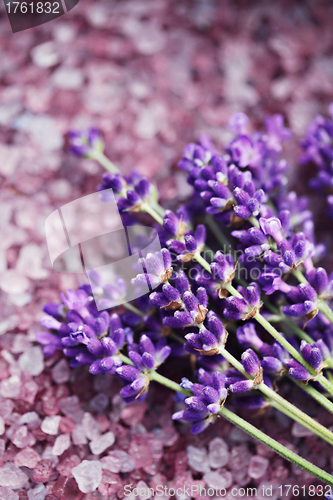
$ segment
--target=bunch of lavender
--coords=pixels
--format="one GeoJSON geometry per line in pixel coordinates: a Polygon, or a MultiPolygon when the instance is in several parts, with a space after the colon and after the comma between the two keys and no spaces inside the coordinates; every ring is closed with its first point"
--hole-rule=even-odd
{"type": "Polygon", "coordinates": [[[310,181],[311,188],[326,195],[328,206],[328,215],[333,219],[333,102],[329,108],[329,117],[318,115],[309,125],[306,135],[301,141],[301,146],[303,149],[303,154],[301,157],[301,163],[308,163],[315,164],[318,169],[317,176],[310,181]]]}
{"type": "MultiPolygon", "coordinates": [[[[151,181],[134,172],[124,177],[103,154],[95,134],[76,132],[72,153],[99,161],[107,169],[97,190],[113,188],[120,213],[134,224],[140,212],[149,214],[164,246],[161,252],[148,254],[142,262],[151,283],[159,286],[150,294],[120,308],[97,312],[90,288],[86,284],[62,297],[63,305],[47,304],[44,309],[47,314],[41,322],[50,331],[40,333],[37,338],[44,346],[45,355],[60,349],[71,359],[71,367],[87,364],[91,373],[113,373],[123,381],[122,395],[125,401],[145,398],[152,380],[175,390],[184,408],[173,415],[174,420],[182,419],[192,423],[192,433],[201,432],[219,417],[224,417],[299,466],[332,486],[332,477],[266,435],[225,406],[231,404],[262,411],[272,406],[309,429],[333,446],[333,433],[282,397],[273,388],[278,377],[285,376],[333,414],[333,405],[329,398],[333,395],[331,367],[333,363],[333,278],[323,268],[314,266],[326,249],[315,241],[313,220],[305,199],[287,190],[287,180],[284,174],[289,165],[282,157],[282,142],[291,136],[279,114],[266,119],[264,132],[247,133],[248,117],[237,112],[228,124],[235,137],[220,153],[206,137],[186,147],[178,167],[188,172],[188,181],[193,188],[193,198],[175,210],[166,210],[158,203],[158,193],[151,181]],[[190,366],[196,365],[196,382],[182,376],[183,363],[175,362],[178,355],[190,366]],[[174,367],[174,376],[180,383],[166,378],[157,371],[166,360],[174,367]],[[84,148],[81,152],[78,146],[81,136],[84,148]],[[232,342],[228,331],[237,332],[232,342]]],[[[132,280],[133,286],[147,281],[146,274],[140,274],[132,280]]]]}

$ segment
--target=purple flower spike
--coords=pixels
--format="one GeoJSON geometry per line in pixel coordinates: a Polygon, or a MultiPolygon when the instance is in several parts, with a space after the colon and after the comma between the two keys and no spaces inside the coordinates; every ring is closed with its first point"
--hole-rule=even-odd
{"type": "Polygon", "coordinates": [[[216,279],[228,283],[232,281],[234,275],[235,269],[235,265],[233,257],[229,254],[225,255],[221,252],[217,251],[214,257],[214,261],[211,265],[211,269],[214,279],[216,279]]]}
{"type": "Polygon", "coordinates": [[[253,381],[251,380],[240,380],[230,385],[229,388],[232,393],[243,393],[249,391],[253,388],[253,381]]]}
{"type": "Polygon", "coordinates": [[[323,361],[323,358],[321,350],[316,346],[311,345],[306,342],[307,341],[302,340],[300,350],[303,357],[305,361],[309,364],[316,370],[318,370],[321,365],[323,361]]]}
{"type": "Polygon", "coordinates": [[[69,143],[68,148],[70,152],[74,155],[79,157],[90,158],[94,158],[94,152],[102,152],[104,149],[104,144],[100,132],[96,128],[92,128],[87,131],[69,131],[67,135],[68,143],[69,143]]]}
{"type": "Polygon", "coordinates": [[[294,360],[288,360],[284,363],[289,369],[289,375],[296,380],[305,381],[312,377],[311,376],[304,367],[294,360]]]}
{"type": "Polygon", "coordinates": [[[241,359],[242,363],[245,370],[248,374],[252,376],[256,376],[258,374],[260,367],[260,362],[258,357],[255,352],[251,349],[248,349],[242,354],[241,359]]]}
{"type": "Polygon", "coordinates": [[[283,370],[283,366],[282,362],[278,359],[274,357],[270,356],[266,356],[265,358],[264,356],[261,362],[261,367],[263,368],[264,372],[273,373],[279,373],[283,370]]]}
{"type": "Polygon", "coordinates": [[[296,289],[292,288],[288,294],[287,293],[288,298],[294,302],[295,304],[283,307],[283,311],[286,315],[291,316],[306,316],[308,322],[315,317],[318,311],[317,306],[317,294],[315,290],[311,285],[302,283],[296,289]]]}
{"type": "Polygon", "coordinates": [[[282,227],[281,222],[277,217],[273,217],[266,219],[262,217],[259,221],[260,226],[264,234],[272,236],[275,240],[277,242],[283,241],[283,237],[281,233],[281,229],[282,227]]]}
{"type": "Polygon", "coordinates": [[[255,326],[253,323],[247,323],[243,326],[238,328],[237,331],[237,338],[239,343],[242,347],[246,347],[250,346],[259,350],[260,350],[263,345],[263,342],[256,333],[255,326]]]}
{"type": "Polygon", "coordinates": [[[186,379],[182,381],[182,387],[192,392],[193,396],[186,398],[185,403],[189,408],[172,415],[172,420],[183,420],[193,422],[192,433],[197,434],[203,431],[211,423],[213,423],[217,415],[223,406],[227,395],[227,390],[225,387],[225,377],[221,372],[216,372],[212,375],[201,368],[198,373],[200,384],[192,384],[186,379]]]}
{"type": "Polygon", "coordinates": [[[225,308],[223,312],[225,318],[233,320],[237,320],[244,319],[248,313],[249,312],[249,308],[247,304],[244,299],[241,299],[237,297],[231,296],[233,297],[228,297],[226,300],[227,303],[225,308]]]}

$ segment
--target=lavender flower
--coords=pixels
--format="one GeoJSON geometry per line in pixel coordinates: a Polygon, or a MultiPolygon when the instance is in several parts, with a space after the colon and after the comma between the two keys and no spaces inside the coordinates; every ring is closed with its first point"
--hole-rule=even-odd
{"type": "Polygon", "coordinates": [[[67,136],[69,144],[69,151],[76,156],[80,157],[89,158],[94,158],[94,152],[102,152],[104,149],[104,143],[101,136],[99,130],[95,128],[92,128],[86,131],[75,131],[73,130],[68,132],[67,136]]]}
{"type": "Polygon", "coordinates": [[[225,387],[225,376],[219,372],[210,374],[200,367],[198,375],[199,384],[193,384],[187,379],[182,379],[181,387],[191,391],[193,395],[185,399],[185,404],[189,407],[172,415],[172,420],[184,420],[189,422],[193,422],[191,432],[197,434],[201,432],[214,422],[224,404],[228,393],[225,387]]]}
{"type": "Polygon", "coordinates": [[[160,339],[155,346],[149,338],[144,333],[140,339],[139,345],[133,344],[130,346],[129,357],[134,366],[122,366],[117,368],[116,372],[119,377],[125,381],[130,383],[125,386],[120,392],[125,402],[130,402],[140,398],[142,399],[147,393],[150,381],[149,374],[151,370],[156,370],[166,359],[169,356],[171,349],[166,343],[166,339],[160,339]]]}
{"type": "Polygon", "coordinates": [[[192,353],[211,356],[220,353],[226,342],[227,338],[227,333],[222,323],[213,311],[209,311],[205,323],[200,325],[199,332],[197,333],[189,333],[185,335],[186,342],[185,346],[186,350],[192,353]]]}
{"type": "Polygon", "coordinates": [[[225,306],[223,313],[227,319],[238,320],[242,319],[244,320],[249,319],[254,316],[260,309],[262,305],[260,298],[260,289],[257,283],[252,282],[248,285],[246,289],[242,287],[238,287],[238,290],[244,298],[243,299],[233,296],[227,298],[225,306]]]}

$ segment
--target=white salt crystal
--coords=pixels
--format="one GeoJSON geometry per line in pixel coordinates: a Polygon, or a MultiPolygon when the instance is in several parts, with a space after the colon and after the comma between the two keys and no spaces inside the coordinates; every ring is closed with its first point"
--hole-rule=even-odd
{"type": "Polygon", "coordinates": [[[27,291],[29,287],[29,280],[24,276],[19,273],[13,269],[9,269],[2,273],[0,282],[0,286],[3,291],[9,294],[18,294],[23,293],[27,291]]]}
{"type": "Polygon", "coordinates": [[[45,433],[51,435],[56,435],[58,432],[59,425],[60,423],[61,417],[57,415],[58,416],[49,416],[44,419],[41,425],[41,430],[45,433]]]}
{"type": "Polygon", "coordinates": [[[76,481],[81,492],[85,493],[89,493],[95,491],[98,487],[101,481],[102,477],[102,468],[101,464],[97,461],[93,461],[83,460],[81,463],[72,469],[72,473],[76,481]]]}
{"type": "Polygon", "coordinates": [[[15,306],[22,307],[30,303],[32,299],[32,295],[29,293],[23,293],[21,294],[10,294],[8,297],[11,303],[15,305],[15,306]]]}
{"type": "Polygon", "coordinates": [[[72,439],[74,444],[77,445],[85,444],[88,442],[85,434],[83,426],[79,424],[75,428],[72,432],[72,439]]]}
{"type": "Polygon", "coordinates": [[[94,437],[90,443],[90,447],[91,451],[94,455],[98,455],[102,453],[108,448],[113,445],[115,441],[115,437],[113,432],[110,431],[102,435],[94,437]]]}
{"type": "Polygon", "coordinates": [[[30,412],[28,412],[22,415],[19,420],[19,425],[22,425],[27,424],[28,428],[32,428],[30,429],[36,428],[39,424],[40,418],[39,420],[39,415],[34,411],[30,412]]]}
{"type": "Polygon", "coordinates": [[[81,87],[84,79],[83,74],[81,69],[68,66],[61,66],[53,73],[52,77],[52,81],[55,86],[62,89],[72,90],[77,89],[81,87]]]}
{"type": "Polygon", "coordinates": [[[56,466],[59,462],[59,460],[57,456],[53,454],[53,447],[51,446],[46,446],[46,447],[43,453],[42,454],[42,458],[45,459],[50,459],[52,462],[53,467],[57,467],[56,466]]]}
{"type": "Polygon", "coordinates": [[[140,480],[137,484],[136,488],[137,488],[139,500],[147,500],[152,497],[152,493],[150,489],[146,483],[144,481],[140,480]]]}
{"type": "Polygon", "coordinates": [[[228,447],[226,443],[222,438],[216,437],[209,443],[209,463],[210,467],[216,469],[225,466],[228,462],[229,458],[229,454],[228,447]]]}
{"type": "Polygon", "coordinates": [[[4,420],[0,415],[0,435],[3,435],[5,431],[5,424],[4,420]]]}
{"type": "Polygon", "coordinates": [[[59,63],[59,56],[56,49],[56,45],[53,41],[49,41],[34,47],[31,51],[31,56],[34,64],[42,68],[46,68],[51,67],[59,63]]]}
{"type": "Polygon", "coordinates": [[[81,424],[82,424],[86,437],[91,440],[100,435],[99,427],[97,422],[92,415],[88,412],[85,412],[83,416],[81,424]]]}
{"type": "Polygon", "coordinates": [[[115,450],[113,451],[109,451],[108,453],[109,457],[116,459],[119,459],[121,462],[120,468],[120,472],[126,473],[127,472],[131,472],[135,467],[134,463],[130,456],[127,452],[120,450],[115,450]]]}
{"type": "Polygon", "coordinates": [[[304,437],[314,435],[312,431],[303,426],[297,422],[294,422],[294,423],[291,430],[291,434],[295,437],[304,437]]]}
{"type": "Polygon", "coordinates": [[[232,483],[233,479],[233,478],[232,474],[228,471],[223,471],[223,474],[218,473],[220,472],[215,471],[211,471],[204,474],[203,478],[205,482],[206,482],[208,486],[217,490],[220,489],[226,489],[230,487],[232,483]]]}
{"type": "Polygon", "coordinates": [[[197,448],[191,445],[190,444],[187,448],[187,452],[188,462],[191,468],[196,471],[201,472],[208,472],[210,469],[208,461],[208,457],[206,448],[197,448]]]}
{"type": "Polygon", "coordinates": [[[20,251],[19,257],[16,266],[17,271],[23,275],[29,278],[34,279],[44,279],[47,277],[48,273],[46,269],[43,269],[42,258],[43,260],[43,252],[41,246],[33,243],[29,243],[23,247],[20,251]]]}
{"type": "Polygon", "coordinates": [[[27,349],[31,347],[31,343],[28,338],[29,337],[25,334],[15,334],[14,339],[13,345],[11,351],[16,354],[17,353],[21,353],[25,351],[27,349]]]}
{"type": "Polygon", "coordinates": [[[28,477],[21,469],[16,466],[11,462],[6,462],[0,469],[0,486],[8,487],[14,489],[19,489],[24,487],[28,481],[28,477]]]}
{"type": "Polygon", "coordinates": [[[248,470],[248,474],[251,478],[256,479],[260,478],[261,477],[265,474],[269,464],[269,461],[265,458],[259,455],[251,457],[249,466],[248,470]]]}
{"type": "Polygon", "coordinates": [[[19,500],[19,498],[18,494],[8,487],[4,487],[0,486],[0,500],[19,500]]]}
{"type": "Polygon", "coordinates": [[[64,383],[68,381],[70,377],[70,373],[69,366],[67,360],[63,358],[52,368],[51,373],[52,379],[55,383],[60,384],[64,383]]]}
{"type": "Polygon", "coordinates": [[[46,490],[45,486],[41,483],[33,489],[30,489],[28,492],[28,496],[29,500],[44,500],[46,495],[46,490]]]}
{"type": "Polygon", "coordinates": [[[23,353],[19,358],[19,365],[22,370],[28,371],[31,375],[36,376],[43,372],[44,366],[44,358],[42,350],[39,346],[33,346],[23,353]]]}
{"type": "Polygon", "coordinates": [[[69,434],[62,434],[56,438],[55,442],[52,449],[52,453],[57,456],[63,455],[61,454],[70,447],[71,443],[69,434]]]}

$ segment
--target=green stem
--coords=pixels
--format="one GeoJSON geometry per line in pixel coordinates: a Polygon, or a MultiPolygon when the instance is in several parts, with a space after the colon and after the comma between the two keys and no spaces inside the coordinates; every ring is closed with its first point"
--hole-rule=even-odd
{"type": "Polygon", "coordinates": [[[296,268],[293,272],[294,276],[297,278],[300,283],[308,283],[308,282],[300,270],[301,269],[296,268]]]}
{"type": "Polygon", "coordinates": [[[333,312],[331,308],[325,301],[321,300],[320,300],[318,304],[318,308],[326,317],[332,324],[333,322],[333,312]]]}
{"type": "Polygon", "coordinates": [[[153,370],[149,372],[149,376],[151,380],[155,381],[169,388],[174,391],[182,393],[188,396],[192,396],[191,392],[184,389],[178,384],[175,382],[165,377],[153,370]]]}
{"type": "MultiPolygon", "coordinates": [[[[258,322],[264,328],[271,334],[273,338],[283,346],[291,356],[303,366],[332,396],[333,394],[333,387],[328,380],[323,377],[322,375],[318,376],[317,372],[305,361],[301,355],[264,317],[258,311],[254,317],[258,322]]],[[[202,258],[200,254],[196,254],[194,258],[207,272],[211,273],[210,267],[209,263],[202,258]]],[[[226,290],[231,294],[241,299],[243,299],[242,295],[233,287],[231,283],[224,283],[223,285],[226,290]]]]}
{"type": "Polygon", "coordinates": [[[123,303],[124,307],[130,311],[142,317],[146,316],[145,315],[144,313],[131,304],[129,303],[123,303]]]}
{"type": "Polygon", "coordinates": [[[261,228],[260,227],[258,220],[253,216],[252,215],[249,219],[249,222],[254,226],[257,228],[261,228]]]}
{"type": "Polygon", "coordinates": [[[91,155],[91,159],[95,160],[104,168],[111,173],[114,174],[119,172],[119,169],[115,166],[113,162],[112,162],[107,158],[103,152],[98,151],[94,151],[92,157],[91,155]]]}
{"type": "Polygon", "coordinates": [[[317,467],[282,445],[278,442],[261,431],[243,419],[226,408],[224,408],[218,413],[230,422],[239,427],[244,431],[279,454],[284,458],[298,465],[298,466],[329,485],[333,487],[333,478],[331,475],[317,467]]]}
{"type": "Polygon", "coordinates": [[[309,384],[305,385],[300,382],[295,380],[290,377],[290,381],[291,380],[302,390],[308,394],[320,404],[324,407],[330,412],[333,413],[333,403],[322,394],[309,384]]]}
{"type": "MultiPolygon", "coordinates": [[[[231,245],[229,241],[225,235],[223,233],[213,217],[211,215],[207,215],[209,216],[206,216],[205,221],[207,225],[210,229],[213,234],[216,238],[221,247],[220,251],[223,247],[224,250],[227,246],[230,250],[231,249],[231,245]]],[[[223,253],[225,253],[224,251],[223,249],[223,253]]]]}
{"type": "MultiPolygon", "coordinates": [[[[276,441],[225,407],[220,410],[219,414],[257,440],[269,447],[284,458],[300,467],[319,479],[328,484],[333,486],[333,477],[326,472],[312,464],[276,441]]],[[[191,392],[181,388],[179,384],[161,375],[155,371],[151,371],[149,375],[151,379],[173,390],[184,394],[190,396],[191,392]]],[[[133,364],[128,357],[120,353],[119,355],[124,363],[132,365],[133,364]]]]}
{"type": "MultiPolygon", "coordinates": [[[[308,415],[296,407],[262,382],[262,383],[255,387],[255,388],[274,401],[274,406],[280,411],[301,424],[323,439],[327,442],[333,445],[333,433],[325,427],[313,419],[308,415]]],[[[252,378],[244,369],[243,365],[231,354],[224,348],[220,350],[220,354],[235,368],[247,378],[252,380],[252,378]]]]}
{"type": "Polygon", "coordinates": [[[163,226],[163,218],[158,214],[154,208],[147,203],[143,203],[141,207],[142,211],[147,213],[156,220],[156,222],[162,226],[163,226]]]}

